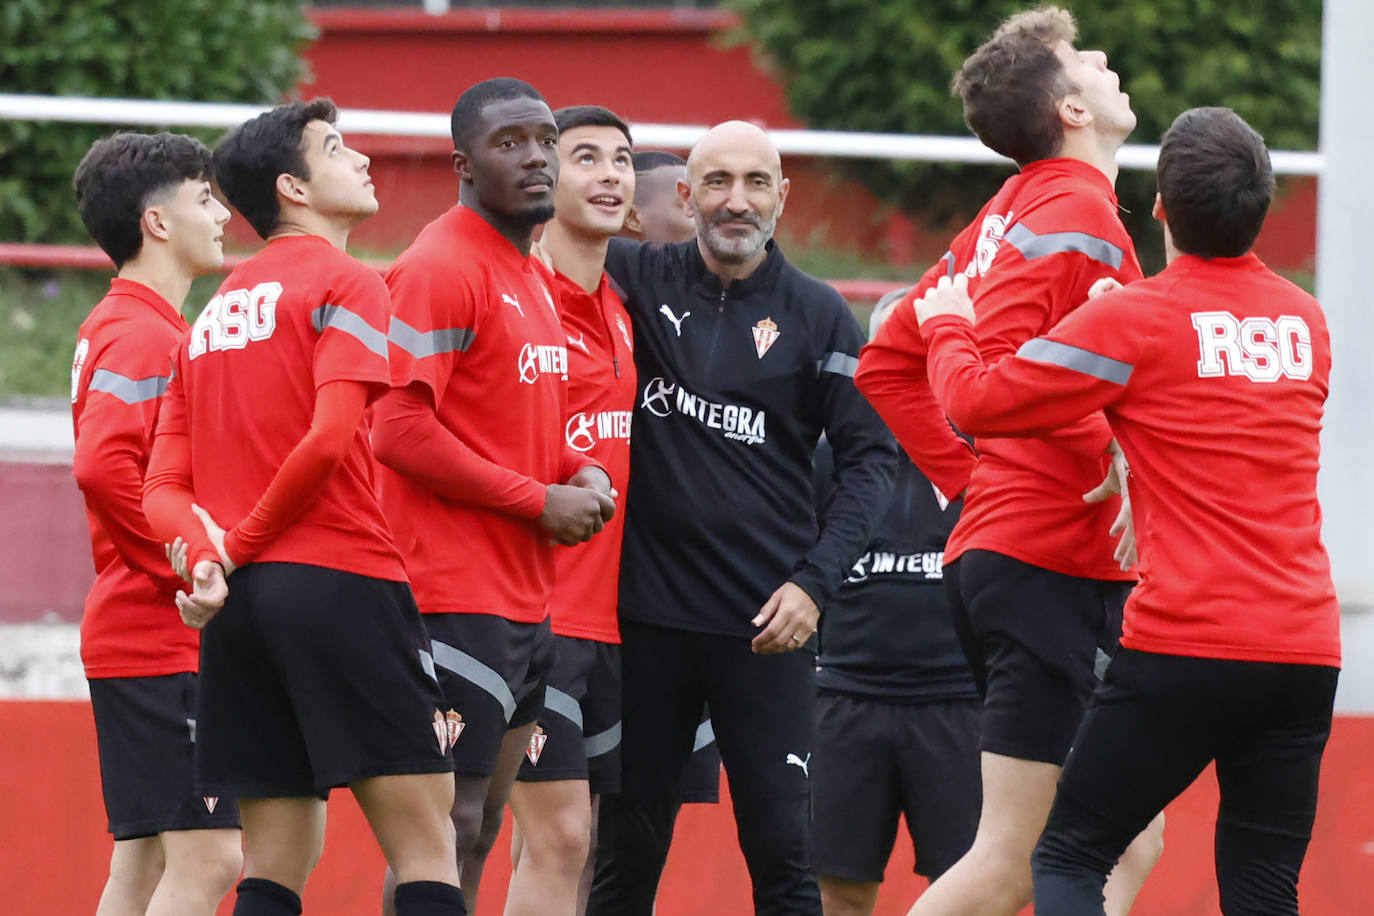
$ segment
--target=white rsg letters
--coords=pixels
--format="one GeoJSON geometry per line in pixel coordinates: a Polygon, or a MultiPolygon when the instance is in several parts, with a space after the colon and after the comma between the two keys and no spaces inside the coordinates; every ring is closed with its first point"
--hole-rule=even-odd
{"type": "Polygon", "coordinates": [[[211,351],[242,349],[251,341],[267,340],[276,329],[276,305],[283,288],[278,282],[263,282],[250,289],[229,290],[212,298],[193,326],[189,348],[189,357],[194,359],[211,351]]]}
{"type": "Polygon", "coordinates": [[[1191,319],[1198,336],[1200,357],[1197,364],[1199,378],[1242,376],[1256,382],[1274,382],[1283,377],[1300,381],[1310,378],[1313,368],[1311,332],[1301,316],[1281,315],[1275,320],[1263,317],[1238,318],[1228,311],[1193,312],[1191,319]]]}

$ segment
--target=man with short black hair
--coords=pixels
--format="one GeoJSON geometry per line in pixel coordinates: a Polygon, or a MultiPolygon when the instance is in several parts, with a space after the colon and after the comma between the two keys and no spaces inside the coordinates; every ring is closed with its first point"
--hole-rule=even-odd
{"type": "Polygon", "coordinates": [[[332,787],[349,786],[400,883],[395,893],[398,916],[460,916],[464,913],[448,816],[453,784],[431,655],[401,557],[377,502],[363,418],[369,403],[390,388],[385,328],[390,315],[386,288],[375,272],[344,253],[350,231],[378,209],[365,156],[347,147],[336,129],[334,103],[320,99],[279,106],[250,120],[222,140],[215,151],[216,178],[268,245],[229,275],[178,346],[145,484],[144,507],[155,533],[186,540],[194,591],[177,597],[184,621],[203,630],[198,718],[197,780],[206,794],[237,793],[244,826],[245,877],[239,884],[234,916],[298,916],[302,892],[324,847],[325,799],[332,787]]]}
{"type": "Polygon", "coordinates": [[[615,514],[611,481],[604,468],[565,441],[569,349],[546,267],[529,256],[532,232],[554,215],[554,195],[559,173],[558,129],[549,107],[533,86],[503,77],[476,84],[461,94],[453,110],[454,165],[459,181],[459,203],[425,227],[386,274],[394,305],[390,336],[395,390],[378,404],[373,432],[382,504],[400,545],[431,637],[456,769],[453,814],[464,892],[475,900],[485,859],[495,841],[507,799],[545,703],[545,683],[557,655],[548,617],[554,590],[556,545],[576,545],[593,537],[615,514]]]}
{"type": "MultiPolygon", "coordinates": [[[[1076,27],[1070,13],[1051,6],[1014,14],[966,60],[952,82],[969,126],[988,147],[1016,161],[1020,171],[1008,179],[863,351],[855,381],[914,461],[948,501],[966,493],[962,515],[951,534],[944,558],[952,616],[981,695],[980,739],[983,800],[978,832],[970,851],[925,891],[912,909],[914,916],[1011,916],[1031,901],[1030,855],[1048,814],[1059,773],[1097,679],[1098,664],[1116,648],[1121,607],[1135,574],[1114,556],[1110,533],[1121,504],[1100,485],[1111,468],[1112,433],[1099,413],[1033,440],[978,439],[975,450],[955,433],[927,381],[926,350],[909,303],[945,276],[966,275],[979,313],[978,333],[984,358],[994,363],[1083,303],[1092,284],[1104,276],[1128,283],[1142,275],[1130,239],[1117,214],[1115,154],[1136,124],[1129,100],[1102,52],[1075,49],[1076,27]]],[[[1109,910],[1116,916],[1126,913],[1159,852],[1157,827],[1128,858],[1109,889],[1109,910]]]]}
{"type": "MultiPolygon", "coordinates": [[[[951,622],[940,567],[945,543],[962,507],[958,501],[941,506],[933,487],[904,454],[897,461],[893,493],[868,546],[830,600],[821,618],[816,743],[811,767],[816,867],[825,916],[869,916],[873,911],[902,816],[912,841],[916,872],[934,881],[969,849],[976,831],[981,795],[978,767],[978,694],[951,622]]],[[[814,481],[818,511],[823,513],[833,488],[834,458],[828,442],[823,440],[817,451],[814,481]]],[[[869,321],[872,337],[909,291],[899,289],[879,300],[869,321]]]]}
{"type": "Polygon", "coordinates": [[[72,408],[75,438],[73,473],[85,499],[96,573],[81,621],[81,655],[90,687],[109,830],[115,839],[109,874],[96,916],[210,916],[237,878],[242,862],[235,799],[197,793],[194,762],[199,636],[172,613],[181,580],[173,574],[141,508],[142,487],[160,403],[170,375],[169,358],[187,325],[180,310],[194,278],[220,269],[223,259],[221,236],[230,214],[212,195],[212,154],[199,141],[183,135],[119,133],[96,142],[84,156],[73,178],[79,211],[89,233],[114,262],[117,273],[108,292],[81,325],[72,370],[72,408]]]}
{"type": "Polygon", "coordinates": [[[1273,193],[1274,178],[1262,139],[1229,108],[1200,108],[1179,115],[1161,142],[1154,215],[1163,222],[1168,265],[1160,275],[1100,295],[989,368],[979,353],[965,278],[942,279],[916,303],[934,389],[958,426],[977,435],[1024,436],[1103,410],[1129,460],[1143,579],[1127,603],[1121,646],[1078,731],[1046,828],[1033,855],[1036,911],[1065,916],[1102,914],[1105,875],[1133,837],[1214,760],[1221,791],[1216,832],[1216,870],[1223,913],[1298,914],[1297,880],[1314,822],[1321,757],[1329,734],[1340,659],[1339,608],[1321,538],[1317,483],[1320,428],[1331,363],[1329,335],[1321,308],[1310,295],[1273,273],[1251,251],[1273,193]]]}
{"type": "MultiPolygon", "coordinates": [[[[619,790],[621,716],[619,631],[616,609],[624,514],[618,512],[591,542],[556,551],[556,586],[550,597],[549,614],[558,657],[548,676],[544,706],[509,799],[519,837],[505,913],[550,916],[583,912],[590,881],[589,851],[594,842],[596,813],[601,795],[619,790]]],[[[566,446],[598,462],[623,488],[629,476],[630,422],[637,390],[629,316],[603,270],[608,240],[620,230],[635,193],[629,128],[620,116],[601,106],[581,105],[553,112],[559,135],[559,175],[555,198],[555,217],[545,227],[538,243],[554,269],[552,285],[568,347],[568,400],[563,434],[566,446]]]]}
{"type": "Polygon", "coordinates": [[[821,914],[820,899],[811,862],[809,777],[815,701],[814,636],[821,608],[865,545],[890,488],[895,444],[850,381],[863,334],[841,296],[788,263],[772,237],[789,189],[777,149],[759,127],[735,120],[713,127],[692,151],[679,193],[694,215],[698,235],[693,241],[659,246],[614,239],[608,249],[607,271],[625,290],[634,325],[640,392],[635,416],[620,597],[623,693],[622,792],[603,799],[596,871],[588,913],[648,916],[680,806],[679,783],[706,701],[729,780],[742,851],[750,871],[757,914],[821,914]],[[818,518],[811,494],[812,454],[823,431],[833,444],[838,472],[830,510],[818,518]]]}
{"type": "Polygon", "coordinates": [[[695,225],[677,189],[677,183],[685,178],[687,161],[673,153],[652,150],[634,153],[633,159],[636,181],[635,197],[621,234],[626,237],[651,243],[673,243],[687,241],[695,237],[695,225]]]}

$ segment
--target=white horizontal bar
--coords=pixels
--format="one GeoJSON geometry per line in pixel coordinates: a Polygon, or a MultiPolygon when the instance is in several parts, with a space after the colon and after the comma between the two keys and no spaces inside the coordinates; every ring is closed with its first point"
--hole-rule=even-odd
{"type": "MultiPolygon", "coordinates": [[[[231,128],[267,109],[260,105],[0,94],[0,119],[43,120],[127,125],[231,128]]],[[[768,131],[781,153],[789,155],[867,159],[895,159],[981,164],[1009,162],[973,138],[857,132],[779,129],[768,131]]],[[[340,110],[339,129],[361,134],[426,137],[449,137],[449,114],[355,109],[340,110]]],[[[632,125],[637,145],[688,150],[708,128],[704,126],[641,123],[632,125]]],[[[1276,174],[1320,175],[1324,161],[1320,151],[1271,151],[1271,160],[1276,174]]],[[[1133,144],[1122,147],[1117,160],[1123,169],[1153,170],[1159,147],[1133,144]]]]}

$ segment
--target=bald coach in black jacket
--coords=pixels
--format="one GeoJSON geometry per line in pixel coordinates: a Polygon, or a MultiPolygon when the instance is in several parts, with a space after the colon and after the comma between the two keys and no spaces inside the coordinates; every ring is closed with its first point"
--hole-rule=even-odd
{"type": "Polygon", "coordinates": [[[597,866],[588,914],[649,916],[678,806],[676,784],[706,700],[727,773],[758,914],[821,914],[810,857],[809,772],[815,705],[814,637],[822,607],[866,546],[890,495],[897,448],[883,424],[852,384],[863,334],[840,295],[788,263],[771,238],[787,192],[777,151],[761,130],[739,121],[714,127],[692,152],[681,192],[696,216],[698,239],[677,245],[647,246],[614,240],[605,265],[633,315],[640,398],[634,417],[620,600],[624,705],[621,795],[603,800],[597,866]],[[816,518],[812,494],[812,454],[823,431],[835,449],[836,489],[824,517],[816,518]]]}

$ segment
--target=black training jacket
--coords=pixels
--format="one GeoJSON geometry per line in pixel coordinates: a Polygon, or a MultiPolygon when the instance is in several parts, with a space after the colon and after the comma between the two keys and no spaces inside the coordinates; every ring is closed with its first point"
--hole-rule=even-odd
{"type": "Polygon", "coordinates": [[[838,292],[787,263],[779,247],[769,241],[767,258],[752,275],[725,288],[707,269],[694,241],[671,245],[648,245],[612,239],[606,265],[633,318],[639,393],[632,426],[631,468],[620,589],[621,619],[723,635],[752,637],[758,631],[750,622],[768,597],[787,579],[804,589],[822,608],[868,543],[891,494],[897,447],[882,421],[854,387],[853,376],[864,335],[838,292]],[[835,453],[836,489],[818,525],[812,490],[813,452],[824,431],[835,453]]]}
{"type": "MultiPolygon", "coordinates": [[[[904,454],[898,460],[891,498],[865,552],[855,562],[822,615],[818,678],[819,689],[900,703],[977,697],[976,689],[953,625],[943,581],[942,561],[945,544],[962,508],[962,500],[941,508],[931,483],[904,454]]],[[[824,440],[816,452],[815,488],[818,507],[827,507],[833,479],[832,452],[824,440]]]]}

